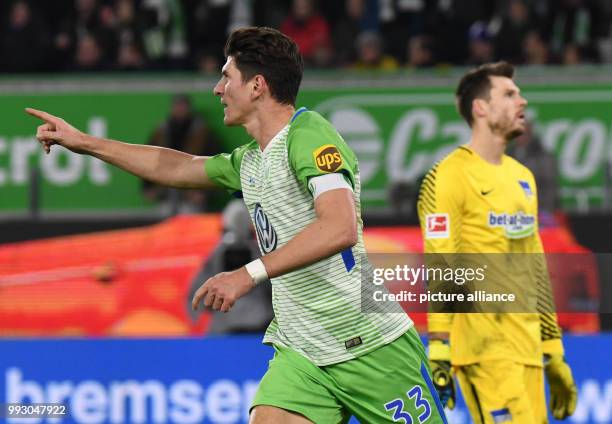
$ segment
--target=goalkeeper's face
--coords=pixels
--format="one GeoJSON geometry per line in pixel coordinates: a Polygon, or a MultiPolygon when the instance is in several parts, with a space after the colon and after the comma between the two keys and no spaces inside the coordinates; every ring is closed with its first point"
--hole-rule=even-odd
{"type": "Polygon", "coordinates": [[[228,126],[241,125],[245,123],[247,118],[254,108],[253,87],[253,80],[244,82],[241,73],[236,66],[233,56],[229,56],[225,64],[222,69],[222,77],[214,88],[214,94],[220,97],[221,102],[224,107],[224,124],[228,126]]]}
{"type": "Polygon", "coordinates": [[[488,124],[492,132],[503,137],[508,141],[522,134],[526,131],[525,109],[528,102],[520,95],[520,90],[511,78],[496,76],[490,77],[491,83],[490,99],[488,100],[487,115],[488,124]]]}

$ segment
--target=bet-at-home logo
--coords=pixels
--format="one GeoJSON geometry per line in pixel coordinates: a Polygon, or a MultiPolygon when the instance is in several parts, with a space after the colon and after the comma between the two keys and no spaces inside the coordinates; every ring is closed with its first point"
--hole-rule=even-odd
{"type": "Polygon", "coordinates": [[[520,212],[513,214],[489,212],[488,217],[488,225],[493,228],[503,228],[507,238],[515,239],[527,237],[533,234],[535,229],[535,216],[526,214],[520,212]]]}

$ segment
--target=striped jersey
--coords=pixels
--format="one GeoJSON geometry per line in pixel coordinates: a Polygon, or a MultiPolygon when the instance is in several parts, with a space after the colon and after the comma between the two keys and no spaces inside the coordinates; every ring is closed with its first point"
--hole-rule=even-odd
{"type": "Polygon", "coordinates": [[[263,256],[284,245],[316,218],[313,198],[309,184],[309,178],[331,173],[341,173],[352,186],[358,221],[358,242],[354,247],[308,266],[272,279],[272,299],[275,316],[264,337],[264,343],[281,345],[299,352],[319,366],[342,362],[363,355],[391,342],[411,328],[413,323],[398,304],[386,302],[369,311],[362,303],[362,279],[371,278],[371,267],[365,255],[360,208],[360,185],[358,164],[354,154],[332,125],[319,114],[303,108],[296,112],[289,123],[269,143],[263,152],[255,140],[236,149],[230,154],[222,154],[209,158],[205,164],[207,176],[217,184],[235,192],[241,192],[254,224],[260,249],[263,256]]]}

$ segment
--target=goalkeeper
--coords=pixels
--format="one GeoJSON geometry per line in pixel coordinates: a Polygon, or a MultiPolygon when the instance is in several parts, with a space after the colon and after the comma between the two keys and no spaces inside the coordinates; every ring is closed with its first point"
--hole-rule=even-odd
{"type": "MultiPolygon", "coordinates": [[[[452,152],[426,175],[419,194],[418,209],[426,253],[528,254],[538,265],[528,278],[520,277],[521,290],[536,290],[538,308],[531,313],[428,313],[429,357],[435,384],[443,403],[452,410],[455,402],[455,387],[451,371],[451,364],[475,423],[545,423],[547,419],[544,379],[544,373],[549,383],[551,412],[556,419],[564,419],[572,414],[576,406],[577,392],[570,369],[565,361],[560,329],[557,323],[546,266],[542,258],[543,250],[537,227],[537,193],[533,176],[528,169],[504,154],[507,142],[525,131],[525,101],[513,80],[514,69],[509,63],[501,62],[482,66],[467,73],[461,80],[456,91],[458,110],[472,129],[471,141],[452,152]]],[[[511,271],[507,278],[518,278],[511,271]]]]}

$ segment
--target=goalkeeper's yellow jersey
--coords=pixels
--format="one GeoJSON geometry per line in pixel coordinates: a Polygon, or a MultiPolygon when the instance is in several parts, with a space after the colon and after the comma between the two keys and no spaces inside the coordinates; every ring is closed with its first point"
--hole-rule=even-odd
{"type": "MultiPolygon", "coordinates": [[[[418,209],[426,253],[542,253],[543,249],[537,228],[537,195],[534,177],[529,170],[511,157],[504,155],[500,165],[492,165],[466,146],[461,146],[432,168],[424,179],[419,196],[418,209]]],[[[523,364],[542,366],[542,340],[561,338],[554,313],[514,313],[497,314],[489,313],[453,314],[431,313],[428,317],[429,332],[450,332],[451,358],[453,365],[466,365],[490,359],[511,358],[523,364]]],[[[541,275],[519,282],[536,288],[539,312],[542,303],[548,312],[553,310],[547,271],[545,266],[541,275]]]]}

